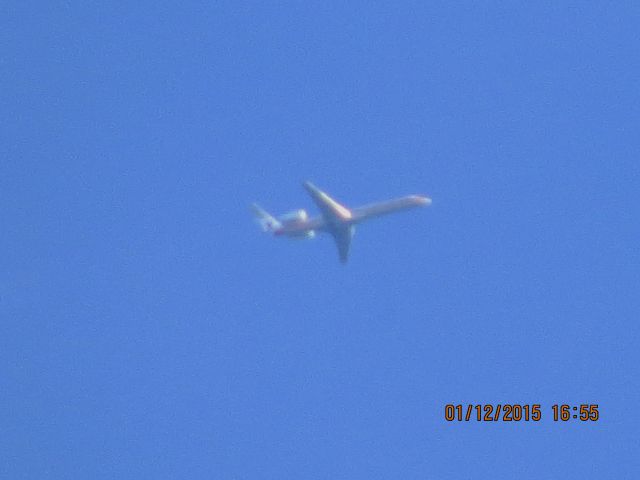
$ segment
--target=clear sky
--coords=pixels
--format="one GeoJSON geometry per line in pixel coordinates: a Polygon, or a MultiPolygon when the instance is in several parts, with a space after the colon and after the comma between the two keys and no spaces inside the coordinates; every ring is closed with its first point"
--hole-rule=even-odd
{"type": "Polygon", "coordinates": [[[640,9],[637,2],[146,2],[67,2],[8,2],[0,15],[0,222],[0,478],[277,479],[637,478],[640,471],[639,295],[640,9]],[[307,178],[348,206],[417,192],[434,198],[431,207],[364,224],[355,235],[349,265],[341,265],[330,237],[300,242],[269,238],[258,230],[247,207],[255,200],[275,214],[302,207],[317,211],[300,184],[307,178]],[[541,422],[445,422],[445,404],[542,404],[541,422]],[[552,404],[599,404],[599,422],[553,422],[552,404]]]}

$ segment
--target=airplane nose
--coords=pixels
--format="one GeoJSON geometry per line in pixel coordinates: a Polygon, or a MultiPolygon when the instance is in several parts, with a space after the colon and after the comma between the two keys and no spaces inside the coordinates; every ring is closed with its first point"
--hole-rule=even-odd
{"type": "Polygon", "coordinates": [[[424,205],[426,206],[431,205],[432,201],[431,198],[419,195],[412,196],[417,205],[424,205]]]}

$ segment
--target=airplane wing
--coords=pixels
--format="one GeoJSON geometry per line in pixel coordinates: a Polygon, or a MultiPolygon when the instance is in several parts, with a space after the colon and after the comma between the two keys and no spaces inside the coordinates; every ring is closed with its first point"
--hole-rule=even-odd
{"type": "Polygon", "coordinates": [[[338,251],[340,260],[343,264],[347,262],[352,238],[354,233],[354,226],[350,226],[346,228],[336,229],[332,230],[331,233],[334,238],[338,251]]]}
{"type": "Polygon", "coordinates": [[[350,210],[337,202],[324,192],[319,189],[310,182],[306,181],[303,185],[310,195],[312,199],[316,204],[329,224],[335,224],[339,222],[351,219],[352,215],[350,210]]]}
{"type": "Polygon", "coordinates": [[[347,208],[336,201],[324,192],[317,188],[312,183],[307,181],[303,184],[313,200],[320,210],[325,220],[325,228],[334,238],[338,251],[341,263],[347,263],[351,241],[354,232],[354,228],[350,221],[352,218],[352,212],[347,208]]]}

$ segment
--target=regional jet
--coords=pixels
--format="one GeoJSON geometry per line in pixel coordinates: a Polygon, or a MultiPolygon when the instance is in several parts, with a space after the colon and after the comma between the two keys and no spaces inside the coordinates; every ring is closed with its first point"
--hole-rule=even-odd
{"type": "Polygon", "coordinates": [[[298,239],[307,239],[314,238],[317,232],[325,232],[332,235],[337,246],[340,260],[343,264],[347,262],[351,242],[355,229],[355,225],[372,218],[416,207],[431,205],[431,199],[420,195],[412,195],[350,209],[342,205],[308,181],[303,184],[322,214],[311,218],[303,208],[275,218],[255,203],[251,206],[259,224],[263,230],[274,235],[298,239]]]}

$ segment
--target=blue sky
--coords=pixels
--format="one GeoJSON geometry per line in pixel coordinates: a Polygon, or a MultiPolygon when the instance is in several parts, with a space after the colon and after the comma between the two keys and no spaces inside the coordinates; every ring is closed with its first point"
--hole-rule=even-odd
{"type": "Polygon", "coordinates": [[[202,478],[237,479],[328,478],[630,478],[638,475],[640,258],[638,253],[640,13],[637,3],[537,2],[250,3],[248,2],[9,2],[2,15],[0,185],[2,268],[0,276],[0,475],[4,478],[202,478]],[[302,243],[268,238],[253,225],[247,205],[256,200],[273,213],[314,206],[299,184],[308,178],[348,206],[410,193],[425,193],[435,200],[429,209],[381,219],[358,228],[347,267],[340,265],[330,237],[302,243]],[[449,423],[444,420],[445,404],[540,403],[544,419],[538,423],[449,423]],[[601,415],[597,423],[553,422],[551,404],[599,403],[601,415]]]}

